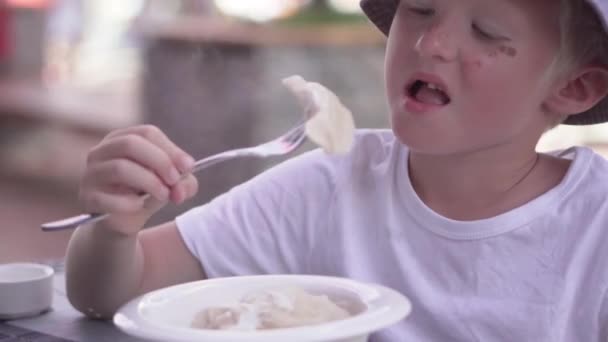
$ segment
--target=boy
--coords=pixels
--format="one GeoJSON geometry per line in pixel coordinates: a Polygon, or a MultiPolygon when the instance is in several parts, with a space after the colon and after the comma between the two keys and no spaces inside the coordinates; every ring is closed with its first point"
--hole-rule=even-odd
{"type": "Polygon", "coordinates": [[[400,0],[363,0],[361,4],[372,21],[388,36],[386,55],[386,89],[392,122],[392,131],[361,131],[349,155],[337,157],[315,151],[283,163],[204,206],[189,211],[172,222],[139,232],[148,217],[169,199],[178,203],[196,192],[196,180],[191,176],[179,182],[178,171],[187,172],[193,161],[154,127],[137,127],[113,133],[90,154],[81,192],[87,211],[113,213],[109,220],[77,230],[68,250],[67,283],[71,302],[86,314],[109,317],[118,306],[134,296],[163,286],[210,277],[268,273],[306,273],[342,276],[387,285],[409,296],[415,310],[408,319],[373,336],[373,341],[606,341],[608,337],[608,248],[608,162],[585,147],[550,154],[539,154],[534,149],[543,132],[559,123],[588,124],[608,121],[602,102],[608,92],[608,73],[604,26],[608,5],[604,0],[400,0]],[[157,200],[142,204],[136,191],[150,192],[157,200]]]}

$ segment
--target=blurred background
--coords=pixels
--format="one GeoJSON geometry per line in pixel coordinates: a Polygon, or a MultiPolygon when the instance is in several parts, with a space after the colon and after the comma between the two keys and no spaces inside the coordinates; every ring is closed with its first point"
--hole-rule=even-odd
{"type": "MultiPolygon", "coordinates": [[[[382,80],[384,38],[364,19],[356,0],[0,0],[0,261],[41,261],[62,258],[71,232],[42,233],[38,227],[43,222],[77,214],[82,210],[77,201],[78,184],[88,150],[111,130],[141,123],[157,124],[172,139],[195,157],[201,157],[230,148],[252,145],[275,137],[297,121],[301,114],[295,101],[280,84],[281,78],[294,74],[322,83],[334,91],[353,112],[358,127],[388,127],[382,80]]],[[[203,203],[279,161],[238,160],[214,167],[200,174],[200,194],[186,204],[166,208],[153,218],[151,225],[169,219],[186,209],[203,203]]],[[[588,145],[602,153],[608,152],[608,128],[604,125],[584,128],[560,127],[548,133],[540,143],[539,150],[550,150],[577,144],[588,145]]]]}

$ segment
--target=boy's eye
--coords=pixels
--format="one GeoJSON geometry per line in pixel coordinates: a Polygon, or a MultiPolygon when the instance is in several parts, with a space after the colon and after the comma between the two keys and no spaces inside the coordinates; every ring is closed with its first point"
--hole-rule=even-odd
{"type": "Polygon", "coordinates": [[[432,16],[434,13],[435,15],[435,10],[430,8],[410,7],[408,10],[413,13],[418,15],[425,16],[432,16]]]}
{"type": "Polygon", "coordinates": [[[499,39],[499,38],[489,33],[488,33],[482,29],[476,24],[473,24],[472,27],[474,32],[481,38],[487,40],[495,40],[499,39]]]}

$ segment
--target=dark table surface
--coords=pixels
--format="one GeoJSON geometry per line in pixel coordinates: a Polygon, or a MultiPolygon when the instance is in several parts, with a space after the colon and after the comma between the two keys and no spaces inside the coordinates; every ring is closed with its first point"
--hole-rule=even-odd
{"type": "Polygon", "coordinates": [[[114,326],[112,322],[93,320],[87,318],[71,306],[66,296],[65,287],[65,277],[60,263],[53,265],[56,271],[54,278],[54,289],[52,309],[44,314],[31,318],[8,321],[0,321],[0,342],[62,342],[66,341],[91,342],[140,342],[144,340],[127,335],[114,326]]]}

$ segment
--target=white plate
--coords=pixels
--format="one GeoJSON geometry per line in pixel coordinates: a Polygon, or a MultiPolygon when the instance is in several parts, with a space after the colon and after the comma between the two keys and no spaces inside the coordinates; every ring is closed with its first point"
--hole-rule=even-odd
{"type": "Polygon", "coordinates": [[[237,277],[219,278],[182,284],[155,291],[137,298],[123,306],[114,317],[114,324],[127,333],[139,337],[162,341],[198,341],[233,342],[244,341],[253,342],[344,341],[366,341],[368,334],[389,326],[405,318],[411,312],[411,303],[406,297],[391,289],[381,286],[359,282],[343,278],[300,275],[262,275],[237,277]],[[196,313],[210,306],[223,306],[235,304],[240,297],[246,293],[289,286],[297,286],[314,293],[323,293],[335,298],[348,299],[359,307],[359,313],[347,319],[311,326],[250,332],[206,330],[189,328],[190,324],[196,313]]]}

